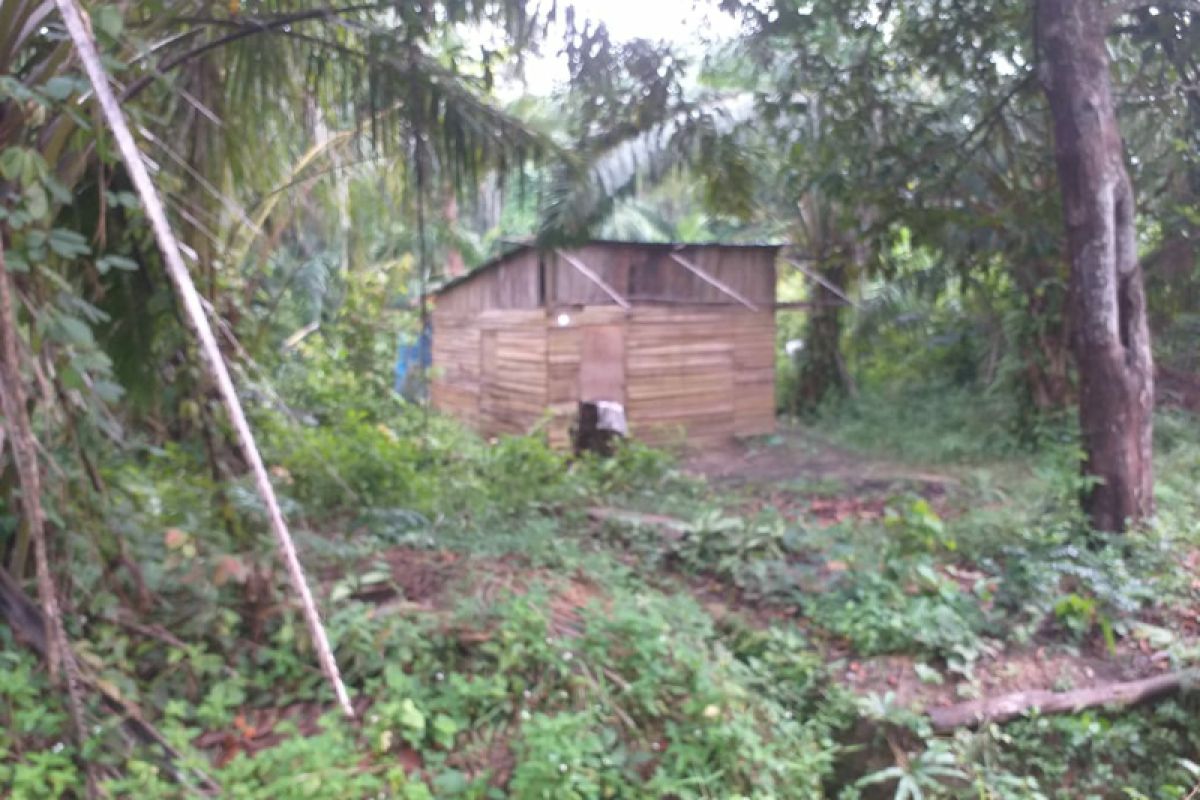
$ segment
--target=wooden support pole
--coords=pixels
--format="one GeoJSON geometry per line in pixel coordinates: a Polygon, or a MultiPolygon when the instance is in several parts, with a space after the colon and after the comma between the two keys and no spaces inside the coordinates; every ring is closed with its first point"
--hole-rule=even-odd
{"type": "Polygon", "coordinates": [[[798,261],[792,258],[785,258],[787,262],[807,277],[816,282],[846,303],[856,308],[860,307],[859,304],[846,295],[843,291],[814,270],[810,270],[798,261]]]}
{"type": "Polygon", "coordinates": [[[253,474],[258,492],[264,503],[281,557],[302,607],[313,644],[321,666],[345,715],[352,719],[355,715],[295,548],[260,453],[195,286],[183,261],[180,246],[168,221],[165,210],[113,91],[97,50],[90,26],[76,0],[55,0],[95,92],[101,111],[111,131],[152,228],[164,261],[164,268],[199,344],[200,351],[221,396],[244,456],[253,474]]]}
{"type": "Polygon", "coordinates": [[[557,254],[571,266],[582,274],[603,290],[617,305],[624,309],[632,308],[630,303],[619,293],[596,273],[579,260],[560,250],[556,250],[557,254]]]}
{"type": "Polygon", "coordinates": [[[681,256],[677,253],[671,253],[670,258],[674,261],[705,282],[732,298],[751,311],[760,311],[759,307],[740,293],[681,256]]]}

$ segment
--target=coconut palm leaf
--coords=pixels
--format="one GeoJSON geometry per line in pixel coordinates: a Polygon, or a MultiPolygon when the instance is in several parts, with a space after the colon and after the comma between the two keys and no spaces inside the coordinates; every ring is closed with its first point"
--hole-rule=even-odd
{"type": "MultiPolygon", "coordinates": [[[[616,201],[633,193],[640,182],[655,183],[674,169],[686,166],[705,166],[704,172],[720,172],[716,157],[736,157],[737,147],[728,147],[741,125],[751,118],[755,107],[751,95],[739,95],[690,105],[666,121],[636,134],[599,153],[589,160],[572,159],[555,170],[542,211],[543,224],[539,236],[542,241],[556,244],[584,239],[613,211],[616,201]]],[[[726,191],[736,191],[744,187],[726,186],[726,191]]]]}

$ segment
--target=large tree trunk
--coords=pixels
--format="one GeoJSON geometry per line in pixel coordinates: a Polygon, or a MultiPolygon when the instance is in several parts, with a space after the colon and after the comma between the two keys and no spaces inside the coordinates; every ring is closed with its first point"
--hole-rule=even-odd
{"type": "Polygon", "coordinates": [[[1152,448],[1153,369],[1141,268],[1136,257],[1135,208],[1132,186],[1123,161],[1122,142],[1114,110],[1105,37],[1104,9],[1098,0],[1039,0],[1037,13],[1044,63],[1043,83],[1053,116],[1057,166],[1065,214],[1075,309],[1074,344],[1080,382],[1079,411],[1087,474],[1099,479],[1083,500],[1096,530],[1119,531],[1153,513],[1152,448]]]}
{"type": "MultiPolygon", "coordinates": [[[[848,386],[842,363],[841,348],[843,306],[839,297],[815,281],[810,281],[811,297],[818,302],[809,312],[796,390],[797,411],[812,412],[828,397],[844,393],[848,386]]],[[[821,277],[845,293],[847,268],[842,260],[836,260],[816,267],[821,277]]]]}

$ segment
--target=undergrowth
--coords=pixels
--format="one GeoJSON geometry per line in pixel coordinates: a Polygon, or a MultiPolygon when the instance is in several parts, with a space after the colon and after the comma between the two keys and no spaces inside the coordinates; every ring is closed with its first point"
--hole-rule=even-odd
{"type": "MultiPolygon", "coordinates": [[[[755,501],[754,488],[717,488],[683,472],[671,455],[632,444],[610,459],[572,459],[531,436],[484,442],[453,423],[388,397],[368,403],[340,401],[308,424],[260,409],[268,462],[319,592],[342,669],[363,713],[353,724],[338,717],[265,536],[263,511],[242,480],[210,477],[202,451],[135,449],[105,469],[114,489],[105,508],[65,506],[60,519],[82,533],[70,540],[72,601],[90,612],[72,616],[72,638],[95,677],[141,709],[183,755],[180,769],[208,771],[230,797],[571,798],[924,796],[950,798],[1185,797],[1198,741],[1189,699],[1119,716],[1084,714],[1023,721],[947,738],[933,736],[920,718],[880,697],[873,708],[860,707],[839,682],[847,660],[888,653],[911,656],[930,679],[949,679],[968,695],[980,666],[1011,648],[1044,647],[1101,653],[1130,642],[1149,641],[1179,667],[1196,663],[1200,648],[1172,625],[1199,599],[1191,569],[1174,568],[1197,551],[1195,482],[1200,476],[1200,441],[1192,418],[1167,412],[1158,419],[1159,517],[1153,528],[1118,538],[1090,535],[1074,506],[1080,482],[1069,447],[1045,444],[1030,458],[976,417],[939,445],[920,447],[942,405],[896,412],[904,424],[882,426],[882,401],[864,400],[822,428],[835,441],[870,443],[917,461],[972,460],[945,492],[930,494],[917,483],[887,489],[880,516],[824,523],[755,501]],[[388,553],[424,552],[506,566],[500,590],[470,574],[434,606],[407,598],[392,576],[388,553]],[[652,525],[593,524],[585,511],[597,505],[674,515],[684,524],[670,535],[652,525]],[[714,610],[701,585],[721,587],[722,611],[714,610]],[[281,717],[251,731],[260,715],[281,717]]],[[[0,689],[0,783],[11,798],[78,795],[82,785],[62,708],[47,700],[45,676],[6,633],[0,689]]],[[[153,747],[128,753],[113,717],[97,709],[88,753],[111,796],[176,797],[186,794],[153,747]]],[[[796,484],[797,501],[829,488],[796,484]]]]}

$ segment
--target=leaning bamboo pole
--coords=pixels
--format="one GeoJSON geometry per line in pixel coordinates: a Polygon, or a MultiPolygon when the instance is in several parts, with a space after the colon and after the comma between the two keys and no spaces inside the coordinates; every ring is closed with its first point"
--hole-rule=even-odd
{"type": "Polygon", "coordinates": [[[166,212],[115,96],[97,50],[89,22],[76,0],[55,0],[93,88],[102,113],[111,131],[151,225],[164,260],[165,270],[199,344],[200,351],[223,401],[245,458],[253,474],[258,492],[265,504],[273,533],[294,590],[300,600],[318,659],[344,713],[353,719],[354,712],[293,542],[247,419],[191,277],[183,261],[179,244],[167,219],[166,212]]]}

